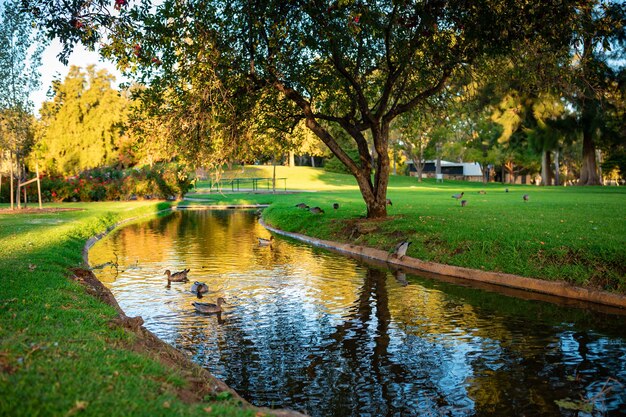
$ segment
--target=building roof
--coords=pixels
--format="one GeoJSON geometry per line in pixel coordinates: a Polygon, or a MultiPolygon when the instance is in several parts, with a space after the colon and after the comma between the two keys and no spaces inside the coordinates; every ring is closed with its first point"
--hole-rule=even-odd
{"type": "MultiPolygon", "coordinates": [[[[463,167],[463,176],[483,176],[482,170],[480,166],[477,162],[453,162],[441,160],[441,167],[463,167]]],[[[426,160],[424,164],[434,164],[437,162],[434,160],[426,160]]],[[[414,164],[413,160],[408,160],[407,163],[410,164],[414,164]]]]}

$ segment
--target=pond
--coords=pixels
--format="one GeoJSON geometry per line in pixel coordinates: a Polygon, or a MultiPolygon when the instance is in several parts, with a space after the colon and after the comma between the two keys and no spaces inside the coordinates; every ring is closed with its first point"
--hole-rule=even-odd
{"type": "Polygon", "coordinates": [[[142,315],[146,327],[167,343],[190,354],[194,361],[210,371],[255,405],[299,410],[314,416],[420,416],[623,415],[626,405],[626,316],[512,297],[501,292],[474,288],[427,277],[398,273],[277,236],[272,246],[259,246],[257,238],[271,235],[260,225],[253,211],[178,211],[164,217],[118,229],[90,250],[90,265],[109,264],[95,273],[113,293],[128,316],[142,315]],[[194,280],[207,283],[210,291],[201,301],[213,302],[220,296],[228,302],[220,315],[197,314],[191,303],[199,300],[189,291],[194,280]],[[190,283],[173,283],[168,289],[164,270],[177,271],[188,267],[190,283]]]}

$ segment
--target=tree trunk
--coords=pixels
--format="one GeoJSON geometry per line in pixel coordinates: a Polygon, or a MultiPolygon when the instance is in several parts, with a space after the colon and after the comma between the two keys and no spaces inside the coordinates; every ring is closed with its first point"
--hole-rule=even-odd
{"type": "Polygon", "coordinates": [[[294,167],[295,165],[295,155],[294,151],[289,151],[289,167],[294,167]]]}
{"type": "Polygon", "coordinates": [[[551,165],[550,160],[550,152],[545,150],[542,153],[542,158],[541,179],[542,177],[541,185],[547,186],[551,185],[551,180],[550,169],[551,165]]]}
{"type": "Polygon", "coordinates": [[[417,168],[418,178],[418,182],[422,183],[422,177],[424,165],[423,160],[424,147],[420,142],[419,153],[419,159],[416,166],[417,168]]]}
{"type": "Polygon", "coordinates": [[[580,175],[579,185],[601,185],[601,180],[598,171],[596,160],[595,144],[592,136],[592,132],[588,132],[586,128],[583,134],[583,146],[582,165],[580,175]]]}
{"type": "Polygon", "coordinates": [[[314,156],[311,155],[310,157],[311,161],[311,167],[316,167],[315,164],[314,156]]]}
{"type": "Polygon", "coordinates": [[[555,152],[554,164],[555,166],[555,185],[558,186],[560,185],[560,175],[559,158],[559,152],[558,148],[555,152]]]}
{"type": "Polygon", "coordinates": [[[273,155],[272,160],[273,169],[272,186],[272,193],[275,194],[276,192],[276,157],[277,156],[273,155]]]}

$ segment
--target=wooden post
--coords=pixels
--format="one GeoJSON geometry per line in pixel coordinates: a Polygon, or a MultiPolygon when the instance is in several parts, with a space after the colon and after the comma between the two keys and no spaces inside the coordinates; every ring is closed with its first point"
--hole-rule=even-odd
{"type": "Polygon", "coordinates": [[[9,152],[10,158],[9,157],[10,169],[10,204],[11,210],[14,210],[14,197],[13,176],[13,168],[12,151],[9,152]]]}
{"type": "Polygon", "coordinates": [[[21,179],[20,168],[18,160],[16,158],[16,169],[18,184],[16,194],[17,206],[18,210],[21,209],[21,198],[20,194],[21,188],[21,179]]]}
{"type": "Polygon", "coordinates": [[[38,167],[38,162],[36,162],[36,168],[37,182],[38,194],[39,208],[41,211],[42,207],[43,209],[42,204],[41,189],[39,172],[38,167]]]}

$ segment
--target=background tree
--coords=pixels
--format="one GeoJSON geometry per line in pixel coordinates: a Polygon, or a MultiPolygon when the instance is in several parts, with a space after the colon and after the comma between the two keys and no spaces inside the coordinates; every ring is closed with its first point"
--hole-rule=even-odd
{"type": "MultiPolygon", "coordinates": [[[[45,45],[37,40],[37,33],[32,24],[31,16],[20,12],[20,2],[16,0],[9,0],[0,4],[0,122],[0,156],[8,156],[8,164],[12,172],[11,177],[11,188],[13,184],[13,172],[23,177],[26,175],[24,160],[33,142],[32,124],[33,120],[31,114],[33,105],[29,97],[30,93],[39,87],[40,76],[38,69],[41,64],[41,54],[45,45]]],[[[13,198],[10,205],[13,207],[13,198]]]]}
{"type": "Polygon", "coordinates": [[[623,87],[626,32],[626,3],[598,0],[581,6],[575,20],[575,31],[572,38],[573,54],[567,79],[568,91],[567,98],[576,108],[576,121],[582,136],[582,164],[579,185],[601,185],[601,177],[598,168],[596,151],[599,145],[605,145],[615,137],[609,128],[611,113],[616,104],[614,98],[620,96],[620,91],[623,87]]]}
{"type": "Polygon", "coordinates": [[[118,163],[120,159],[119,151],[123,134],[122,130],[130,101],[111,86],[115,78],[105,70],[98,70],[93,66],[89,66],[86,70],[73,66],[64,81],[53,83],[53,100],[43,104],[41,111],[41,143],[40,147],[47,171],[66,175],[75,174],[86,169],[118,163]]]}

